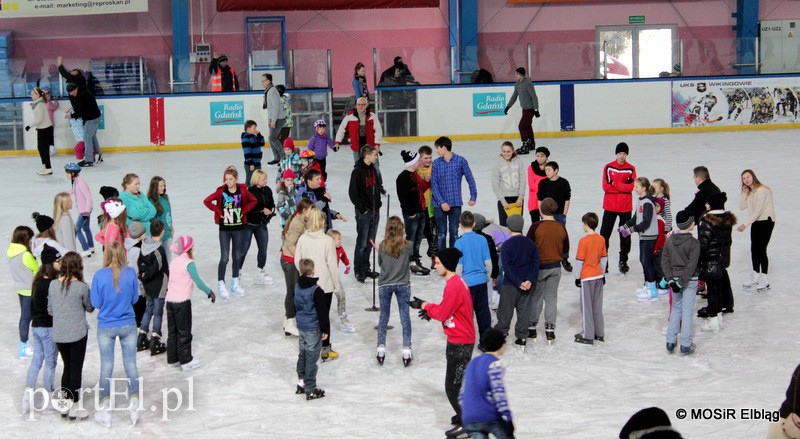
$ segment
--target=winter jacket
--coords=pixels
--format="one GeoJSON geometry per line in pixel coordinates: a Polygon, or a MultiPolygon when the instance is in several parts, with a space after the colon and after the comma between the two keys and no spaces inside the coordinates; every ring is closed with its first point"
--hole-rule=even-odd
{"type": "Polygon", "coordinates": [[[65,292],[61,280],[55,280],[50,283],[48,291],[48,313],[53,316],[53,341],[57,343],[71,343],[79,340],[87,336],[89,327],[85,313],[95,311],[91,302],[89,286],[83,282],[75,280],[71,281],[65,292]]]}
{"type": "Polygon", "coordinates": [[[721,192],[719,188],[709,179],[702,182],[697,186],[697,190],[691,203],[687,206],[685,210],[688,210],[694,214],[695,224],[699,224],[701,217],[706,210],[706,203],[709,196],[721,192]]]}
{"type": "Polygon", "coordinates": [[[410,256],[412,252],[412,243],[406,240],[404,247],[399,256],[393,257],[386,252],[383,241],[379,246],[378,257],[378,263],[381,270],[378,280],[378,286],[391,285],[410,285],[410,256]]]}
{"type": "Polygon", "coordinates": [[[70,94],[70,100],[73,109],[72,118],[75,119],[81,118],[84,122],[97,119],[101,117],[101,113],[95,97],[87,88],[79,86],[77,95],[73,97],[70,94]]]}
{"type": "Polygon", "coordinates": [[[499,421],[512,422],[512,416],[506,394],[506,389],[503,381],[504,369],[501,359],[490,353],[484,353],[470,361],[464,373],[463,385],[459,395],[459,399],[462,410],[462,421],[464,425],[482,422],[495,422],[499,421]]]}
{"type": "Polygon", "coordinates": [[[149,237],[142,242],[140,255],[137,262],[138,270],[138,275],[144,289],[146,295],[151,298],[165,298],[169,275],[169,269],[166,252],[161,241],[157,241],[149,237]]]}
{"type": "Polygon", "coordinates": [[[68,212],[64,212],[55,227],[56,239],[61,245],[69,251],[77,251],[75,228],[75,224],[68,212]]]}
{"type": "Polygon", "coordinates": [[[362,158],[355,163],[350,179],[349,190],[349,197],[357,212],[364,213],[368,210],[379,210],[382,205],[380,194],[382,183],[381,174],[377,172],[373,164],[367,165],[362,158]]]}
{"type": "Polygon", "coordinates": [[[34,101],[30,104],[32,109],[33,115],[33,119],[28,126],[35,129],[44,129],[52,127],[53,125],[48,115],[46,104],[41,97],[34,101]]]}
{"type": "Polygon", "coordinates": [[[538,193],[539,183],[547,177],[544,169],[540,168],[538,162],[534,160],[527,168],[528,192],[529,192],[528,199],[528,211],[538,210],[538,193]]]}
{"type": "Polygon", "coordinates": [[[493,168],[492,173],[492,187],[495,197],[499,200],[508,197],[516,197],[524,200],[525,193],[525,189],[526,168],[522,161],[519,157],[515,157],[510,160],[506,160],[500,157],[493,168]]]}
{"type": "Polygon", "coordinates": [[[293,263],[295,255],[297,242],[306,229],[306,224],[305,219],[298,216],[296,216],[290,222],[288,227],[282,235],[282,241],[281,252],[284,258],[289,262],[293,263]]]}
{"type": "Polygon", "coordinates": [[[730,263],[730,253],[732,241],[732,229],[737,221],[735,216],[731,212],[720,210],[707,211],[703,216],[698,229],[698,238],[701,247],[700,266],[700,273],[703,274],[716,269],[711,265],[718,265],[723,269],[729,267],[730,263]]]}
{"type": "Polygon", "coordinates": [[[247,215],[257,203],[256,199],[247,189],[246,185],[237,183],[240,199],[234,196],[234,200],[226,206],[224,195],[230,197],[226,190],[227,186],[223,185],[219,186],[216,191],[204,199],[204,205],[214,213],[214,223],[220,225],[221,218],[225,224],[234,223],[247,224],[247,215]]]}
{"type": "Polygon", "coordinates": [[[38,282],[35,290],[32,291],[31,302],[31,323],[32,327],[41,327],[50,328],[53,324],[53,318],[48,312],[48,304],[49,286],[53,279],[44,278],[43,276],[38,282]]]}
{"type": "Polygon", "coordinates": [[[272,189],[267,186],[260,188],[257,186],[250,186],[248,190],[256,200],[256,204],[247,215],[247,223],[255,225],[268,224],[275,215],[275,203],[273,197],[272,189]],[[264,215],[263,210],[264,208],[269,209],[272,213],[269,215],[264,215]]]}
{"type": "Polygon", "coordinates": [[[116,241],[123,245],[125,237],[121,235],[119,226],[112,221],[114,220],[108,220],[105,225],[106,226],[96,234],[94,238],[97,242],[104,246],[106,246],[112,242],[116,241]]]}
{"type": "MultiPolygon", "coordinates": [[[[346,130],[349,134],[350,138],[350,146],[352,151],[360,151],[360,148],[364,146],[360,144],[359,134],[360,132],[360,121],[356,108],[349,111],[341,123],[335,138],[335,144],[341,144],[346,130]]],[[[366,142],[370,145],[379,147],[382,142],[382,128],[379,119],[376,114],[368,108],[365,117],[366,118],[365,125],[366,142]]]]}
{"type": "Polygon", "coordinates": [[[776,218],[774,207],[772,192],[770,188],[762,185],[755,190],[749,193],[741,193],[740,198],[740,210],[748,210],[748,218],[742,223],[748,226],[757,221],[761,221],[770,219],[775,222],[776,218]]]}
{"type": "Polygon", "coordinates": [[[138,195],[134,195],[124,191],[120,193],[119,198],[125,206],[125,210],[127,214],[126,224],[129,226],[134,221],[139,221],[144,225],[147,235],[150,236],[150,223],[156,216],[157,211],[155,207],[149,199],[142,193],[138,195]]]}
{"type": "Polygon", "coordinates": [[[118,287],[113,284],[113,273],[111,267],[105,267],[97,271],[92,279],[91,290],[91,303],[93,307],[99,310],[98,317],[98,329],[119,327],[136,324],[133,306],[139,299],[139,283],[134,269],[127,267],[120,267],[118,287]]]}
{"type": "Polygon", "coordinates": [[[366,77],[358,75],[354,75],[352,83],[354,91],[354,95],[356,99],[362,97],[369,98],[369,94],[366,79],[366,77]]]}
{"type": "MultiPolygon", "coordinates": [[[[156,215],[151,222],[155,220],[160,220],[164,225],[164,234],[161,239],[162,242],[166,242],[172,238],[172,232],[173,220],[171,210],[171,205],[168,197],[164,195],[159,195],[158,199],[158,203],[162,209],[162,213],[160,214],[156,213],[156,215]]],[[[154,204],[155,208],[159,207],[154,204]]]]}
{"type": "Polygon", "coordinates": [[[165,298],[165,302],[179,303],[191,300],[193,289],[195,285],[207,294],[211,294],[211,289],[207,287],[197,273],[196,267],[193,260],[185,252],[173,259],[169,266],[169,275],[167,291],[165,298]]]}
{"type": "Polygon", "coordinates": [[[662,251],[661,260],[661,267],[663,271],[665,279],[670,280],[677,279],[680,286],[686,286],[690,280],[697,279],[698,273],[698,263],[700,258],[701,248],[700,242],[692,236],[690,232],[675,231],[667,241],[662,251]]]}
{"type": "Polygon", "coordinates": [[[610,212],[623,213],[630,212],[632,207],[632,194],[634,183],[637,177],[636,171],[635,167],[628,162],[620,164],[615,160],[603,166],[602,188],[604,192],[603,209],[610,212]]]}
{"type": "Polygon", "coordinates": [[[428,212],[428,217],[433,217],[432,198],[431,178],[432,172],[432,166],[425,168],[420,166],[416,172],[420,178],[419,182],[420,186],[420,189],[423,193],[425,205],[428,212]]]}
{"type": "Polygon", "coordinates": [[[425,309],[431,318],[442,322],[443,329],[448,343],[461,344],[474,344],[476,340],[476,333],[473,321],[473,304],[468,286],[460,276],[455,273],[446,283],[440,304],[426,303],[425,309]]]}
{"type": "Polygon", "coordinates": [[[31,289],[34,275],[39,270],[39,264],[34,256],[24,245],[16,243],[11,243],[7,250],[7,257],[9,260],[9,267],[16,292],[22,296],[31,296],[31,289]]]}
{"type": "Polygon", "coordinates": [[[534,109],[534,110],[539,108],[539,104],[538,99],[533,82],[528,77],[523,77],[522,80],[515,82],[514,91],[506,106],[510,108],[516,102],[518,95],[520,100],[520,105],[523,110],[534,109]]]}
{"type": "Polygon", "coordinates": [[[350,267],[350,262],[345,250],[343,246],[340,246],[336,248],[337,260],[337,264],[338,266],[338,261],[341,261],[346,267],[350,267]]]}
{"type": "Polygon", "coordinates": [[[302,174],[300,161],[299,154],[295,151],[290,154],[280,161],[276,178],[276,183],[280,183],[283,179],[283,174],[287,169],[291,169],[296,175],[294,182],[297,187],[302,181],[302,174]]]}
{"type": "Polygon", "coordinates": [[[73,195],[75,200],[78,213],[87,215],[91,213],[93,209],[93,201],[87,182],[80,176],[76,176],[72,183],[71,195],[73,195]]]}
{"type": "Polygon", "coordinates": [[[639,233],[641,240],[656,240],[658,233],[657,215],[655,213],[655,204],[651,195],[647,195],[638,198],[634,209],[632,217],[625,225],[635,232],[639,233]]]}
{"type": "Polygon", "coordinates": [[[244,156],[244,164],[247,166],[253,165],[257,167],[261,165],[261,160],[263,155],[262,148],[265,144],[265,139],[261,133],[253,134],[244,131],[241,135],[241,144],[244,156]]]}
{"type": "Polygon", "coordinates": [[[296,310],[296,323],[299,330],[318,330],[324,334],[330,333],[330,323],[326,306],[325,292],[317,284],[318,278],[302,275],[301,274],[295,287],[294,301],[296,310]]]}
{"type": "Polygon", "coordinates": [[[50,101],[46,103],[46,108],[48,113],[48,117],[50,121],[50,122],[54,127],[55,123],[55,119],[54,114],[56,110],[57,112],[59,105],[59,103],[57,99],[52,99],[52,97],[50,101]]]}
{"type": "Polygon", "coordinates": [[[284,114],[285,122],[282,128],[282,130],[285,128],[293,128],[292,111],[292,107],[290,99],[290,95],[288,93],[284,93],[284,95],[280,96],[280,100],[282,109],[284,114]]]}
{"type": "Polygon", "coordinates": [[[338,264],[338,260],[336,256],[336,248],[334,240],[322,230],[312,232],[308,230],[300,236],[297,242],[294,254],[295,267],[300,271],[299,263],[301,259],[307,258],[313,261],[315,265],[315,276],[317,276],[319,287],[323,289],[326,293],[338,292],[343,291],[339,275],[338,264]]]}
{"type": "Polygon", "coordinates": [[[267,109],[267,116],[268,122],[276,121],[280,119],[285,119],[286,117],[281,104],[279,91],[271,84],[264,92],[264,102],[263,109],[267,109]]]}
{"type": "Polygon", "coordinates": [[[280,224],[282,229],[288,220],[295,211],[296,209],[296,202],[297,186],[293,186],[288,190],[283,183],[279,183],[277,187],[277,194],[276,207],[278,215],[280,215],[281,222],[280,224]]]}
{"type": "Polygon", "coordinates": [[[322,160],[326,158],[328,153],[328,148],[333,149],[335,145],[334,142],[326,131],[323,135],[319,135],[315,130],[314,134],[308,142],[307,149],[315,153],[315,160],[322,160]]]}
{"type": "Polygon", "coordinates": [[[396,180],[396,188],[398,200],[403,214],[410,217],[422,212],[424,208],[423,204],[424,200],[424,195],[420,193],[419,184],[420,177],[414,172],[404,169],[398,176],[396,180]]]}

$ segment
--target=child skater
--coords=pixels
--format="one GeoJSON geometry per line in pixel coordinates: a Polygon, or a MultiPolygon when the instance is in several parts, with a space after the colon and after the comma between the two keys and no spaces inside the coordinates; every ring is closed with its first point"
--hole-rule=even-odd
{"type": "Polygon", "coordinates": [[[32,229],[26,226],[19,226],[14,229],[11,242],[7,250],[7,254],[11,276],[20,303],[19,337],[18,355],[20,359],[30,358],[33,354],[33,347],[28,348],[29,330],[31,319],[31,286],[35,275],[39,269],[39,265],[31,251],[30,244],[34,234],[32,229]]]}
{"type": "Polygon", "coordinates": [[[55,229],[56,241],[69,251],[77,251],[76,240],[76,234],[75,225],[71,217],[70,212],[72,208],[72,199],[69,193],[65,192],[61,192],[55,196],[53,204],[53,216],[55,224],[55,229]]]}
{"type": "Polygon", "coordinates": [[[653,250],[653,254],[655,266],[657,289],[659,295],[665,295],[669,293],[668,287],[668,283],[665,278],[661,265],[662,252],[667,238],[667,234],[665,230],[666,226],[664,219],[660,214],[663,213],[666,203],[664,198],[654,198],[657,223],[657,236],[653,250]]]}
{"type": "Polygon", "coordinates": [[[676,217],[676,225],[679,230],[671,235],[664,246],[661,263],[672,294],[672,304],[666,338],[666,349],[669,354],[674,352],[676,345],[676,338],[679,334],[680,351],[682,355],[692,354],[696,346],[692,343],[693,316],[697,289],[697,270],[701,249],[700,242],[691,235],[694,228],[694,215],[689,211],[685,210],[679,212],[676,217]]]}
{"type": "MultiPolygon", "coordinates": [[[[100,195],[103,197],[103,201],[107,201],[111,198],[119,198],[119,192],[116,188],[109,186],[102,186],[99,191],[100,195]]],[[[101,213],[97,217],[98,226],[102,229],[104,225],[105,221],[105,213],[102,208],[103,206],[103,202],[101,202],[101,213]]]]}
{"type": "Polygon", "coordinates": [[[300,276],[295,287],[294,302],[297,311],[296,318],[297,327],[299,331],[299,351],[296,369],[298,377],[296,394],[306,393],[306,401],[325,397],[325,391],[317,386],[316,378],[317,370],[317,362],[322,348],[321,343],[328,338],[330,331],[330,324],[328,315],[326,311],[326,294],[322,288],[317,285],[318,278],[314,277],[315,265],[311,259],[304,258],[299,261],[300,276]]]}
{"type": "Polygon", "coordinates": [[[191,298],[194,285],[207,294],[212,303],[215,303],[216,295],[202,280],[199,275],[193,259],[193,239],[186,234],[177,238],[171,247],[171,251],[177,255],[169,265],[169,277],[167,291],[165,298],[166,304],[169,337],[167,343],[167,362],[172,366],[180,366],[184,372],[200,367],[200,362],[192,356],[191,348],[192,334],[192,319],[191,298]]]}
{"type": "Polygon", "coordinates": [[[173,220],[170,201],[166,189],[166,182],[161,176],[154,176],[151,179],[147,194],[147,196],[156,209],[156,215],[153,221],[160,220],[164,226],[164,233],[160,241],[166,255],[166,263],[169,264],[171,257],[171,253],[169,249],[172,243],[172,239],[174,232],[173,220]]]}
{"type": "Polygon", "coordinates": [[[147,237],[141,242],[140,255],[137,260],[138,277],[142,284],[146,298],[145,308],[139,328],[139,333],[149,334],[150,338],[148,346],[152,357],[166,351],[166,346],[162,341],[162,321],[165,298],[169,275],[169,265],[162,243],[163,237],[167,231],[163,222],[159,220],[152,220],[151,225],[151,231],[152,237],[147,237]],[[150,325],[151,317],[153,322],[152,332],[150,330],[150,325]]]}
{"type": "Polygon", "coordinates": [[[314,160],[318,163],[321,169],[323,180],[327,180],[326,163],[326,159],[328,152],[328,148],[334,151],[338,151],[339,147],[334,142],[326,131],[327,125],[326,121],[322,119],[319,119],[314,122],[314,129],[315,133],[308,142],[308,150],[313,151],[315,154],[314,160]]]}
{"type": "Polygon", "coordinates": [[[118,242],[124,245],[125,238],[128,234],[127,225],[127,213],[124,204],[117,198],[110,198],[101,204],[101,209],[104,213],[102,228],[95,236],[95,240],[102,245],[106,246],[112,242],[118,242]]]}
{"type": "Polygon", "coordinates": [[[296,195],[298,190],[296,182],[297,175],[292,169],[288,169],[283,172],[281,181],[277,184],[276,189],[277,195],[276,206],[281,222],[281,229],[283,229],[289,219],[294,213],[296,209],[297,199],[296,195]]]}
{"type": "Polygon", "coordinates": [[[31,243],[31,251],[34,256],[38,258],[40,256],[45,244],[57,249],[60,254],[65,254],[69,251],[56,240],[55,222],[51,217],[34,212],[32,216],[36,224],[36,227],[39,232],[33,239],[31,243]]]}
{"type": "Polygon", "coordinates": [[[44,366],[43,381],[43,387],[48,396],[55,392],[54,379],[57,362],[58,350],[52,333],[53,320],[48,311],[48,293],[50,282],[56,278],[60,269],[60,261],[61,255],[52,247],[46,245],[41,254],[42,264],[33,281],[31,300],[31,316],[34,348],[32,361],[28,369],[26,380],[26,387],[22,401],[22,414],[27,414],[33,406],[36,384],[40,369],[44,366]]]}
{"type": "Polygon", "coordinates": [[[264,136],[259,131],[256,122],[252,120],[246,120],[244,127],[244,131],[241,135],[241,141],[244,157],[245,181],[249,182],[254,171],[261,168],[261,160],[263,155],[262,148],[265,144],[264,136]]]}
{"type": "Polygon", "coordinates": [[[638,293],[637,297],[640,302],[658,301],[658,295],[656,281],[655,259],[652,255],[658,233],[654,199],[649,195],[650,185],[649,180],[644,177],[638,177],[634,184],[634,191],[638,196],[631,219],[618,229],[623,237],[630,236],[632,231],[639,233],[639,245],[640,261],[643,268],[645,280],[645,291],[638,293]]]}
{"type": "Polygon", "coordinates": [[[292,138],[288,137],[283,143],[284,153],[284,158],[280,161],[276,178],[276,183],[280,183],[284,176],[287,170],[291,170],[295,176],[293,177],[295,185],[299,185],[301,182],[301,176],[300,153],[299,149],[295,146],[292,138]]]}
{"type": "Polygon", "coordinates": [[[604,275],[607,264],[607,251],[603,237],[595,232],[599,222],[599,218],[593,211],[582,216],[583,229],[586,234],[579,242],[576,256],[575,285],[581,289],[580,301],[582,314],[582,332],[575,335],[575,342],[585,344],[593,344],[595,340],[604,342],[604,321],[602,307],[605,279],[604,275]]]}
{"type": "Polygon", "coordinates": [[[652,181],[651,191],[656,200],[661,199],[664,201],[664,206],[660,214],[664,221],[665,225],[664,233],[668,234],[672,231],[673,227],[672,225],[673,221],[671,210],[670,191],[670,186],[662,178],[657,178],[652,181]]]}
{"type": "Polygon", "coordinates": [[[85,180],[80,176],[81,168],[77,163],[68,163],[64,169],[68,180],[71,184],[71,189],[70,193],[75,199],[75,204],[77,205],[78,217],[76,225],[76,235],[82,248],[81,257],[90,257],[94,252],[94,244],[90,224],[90,216],[93,209],[93,202],[90,189],[85,180]]]}
{"type": "Polygon", "coordinates": [[[380,308],[376,357],[379,364],[383,365],[385,357],[386,345],[386,338],[392,295],[396,297],[402,328],[403,343],[402,358],[404,366],[408,367],[413,359],[411,347],[412,330],[408,303],[411,297],[410,274],[410,257],[413,251],[413,244],[405,238],[405,227],[399,216],[391,216],[387,222],[384,239],[379,245],[378,254],[378,261],[381,269],[378,281],[379,288],[380,308]]]}
{"type": "MultiPolygon", "coordinates": [[[[341,290],[336,292],[337,302],[337,310],[339,318],[340,329],[344,332],[355,332],[356,330],[354,325],[347,319],[346,304],[346,297],[343,288],[341,290]]],[[[336,246],[336,252],[337,266],[340,262],[345,264],[345,275],[349,274],[351,267],[350,262],[343,246],[341,233],[338,230],[330,229],[325,233],[333,239],[336,246]]]]}

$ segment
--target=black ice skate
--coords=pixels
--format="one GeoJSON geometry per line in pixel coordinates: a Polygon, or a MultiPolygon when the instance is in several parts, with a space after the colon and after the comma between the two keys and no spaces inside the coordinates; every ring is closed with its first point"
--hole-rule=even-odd
{"type": "Polygon", "coordinates": [[[546,324],[545,329],[547,341],[548,341],[548,345],[551,345],[554,341],[555,340],[554,325],[552,324],[546,324]]]}
{"type": "Polygon", "coordinates": [[[629,267],[626,261],[620,261],[619,264],[619,270],[622,274],[626,274],[629,270],[629,267]]]}
{"type": "Polygon", "coordinates": [[[306,399],[308,400],[312,400],[322,398],[326,395],[324,390],[319,388],[315,388],[312,392],[306,394],[306,399]]]}

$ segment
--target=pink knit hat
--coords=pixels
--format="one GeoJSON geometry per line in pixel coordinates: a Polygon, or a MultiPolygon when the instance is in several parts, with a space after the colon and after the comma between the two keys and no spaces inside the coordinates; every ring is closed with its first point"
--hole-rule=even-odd
{"type": "Polygon", "coordinates": [[[179,255],[189,250],[193,247],[194,241],[192,237],[187,235],[182,235],[174,242],[170,248],[172,252],[179,255]]]}

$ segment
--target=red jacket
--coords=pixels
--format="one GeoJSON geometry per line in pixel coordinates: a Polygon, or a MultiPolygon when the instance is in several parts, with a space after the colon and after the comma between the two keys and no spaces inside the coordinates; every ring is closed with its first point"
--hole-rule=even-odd
{"type": "MultiPolygon", "coordinates": [[[[215,224],[219,224],[220,219],[223,215],[222,206],[223,201],[222,196],[223,192],[227,186],[222,185],[212,194],[205,198],[204,203],[206,207],[214,212],[214,220],[215,224]]],[[[241,215],[243,224],[247,224],[247,215],[257,203],[257,199],[249,192],[245,184],[237,184],[239,191],[242,196],[242,200],[241,215]]]]}
{"type": "MultiPolygon", "coordinates": [[[[346,129],[350,138],[350,146],[352,151],[359,151],[363,145],[359,145],[359,134],[360,122],[358,116],[354,113],[358,110],[353,109],[348,112],[347,116],[343,119],[336,136],[335,143],[337,145],[343,140],[346,129]]],[[[376,113],[368,108],[366,119],[366,138],[367,144],[374,146],[379,146],[382,142],[382,128],[376,113]]]]}
{"type": "Polygon", "coordinates": [[[473,305],[469,289],[460,275],[455,275],[448,280],[444,289],[442,300],[439,304],[427,303],[425,309],[431,318],[442,322],[444,332],[449,343],[462,344],[474,344],[476,340],[476,334],[473,319],[473,305]]]}
{"type": "Polygon", "coordinates": [[[665,232],[665,221],[659,214],[657,217],[658,235],[654,246],[653,253],[654,256],[658,256],[658,255],[664,247],[667,238],[665,232]]]}
{"type": "Polygon", "coordinates": [[[527,168],[529,194],[528,199],[528,211],[538,210],[538,189],[540,181],[546,178],[546,175],[543,170],[539,168],[538,162],[534,160],[527,168]]]}
{"type": "Polygon", "coordinates": [[[621,165],[615,160],[605,165],[602,178],[602,187],[604,192],[603,209],[612,212],[622,213],[632,211],[632,194],[634,183],[637,177],[636,171],[634,166],[627,162],[621,165]]]}

